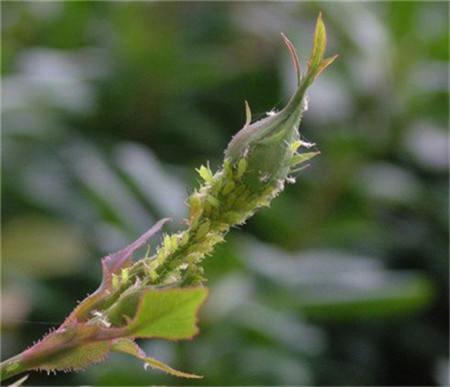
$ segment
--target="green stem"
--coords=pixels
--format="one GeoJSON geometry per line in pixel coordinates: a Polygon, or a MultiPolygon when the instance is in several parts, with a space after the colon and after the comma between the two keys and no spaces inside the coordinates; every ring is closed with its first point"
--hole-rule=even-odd
{"type": "Polygon", "coordinates": [[[22,353],[12,357],[0,363],[0,367],[1,381],[8,379],[14,376],[27,371],[28,369],[21,360],[22,353]]]}

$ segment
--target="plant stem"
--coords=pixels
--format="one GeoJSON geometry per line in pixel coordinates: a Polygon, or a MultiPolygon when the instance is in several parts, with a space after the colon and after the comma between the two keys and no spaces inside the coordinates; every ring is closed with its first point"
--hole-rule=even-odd
{"type": "Polygon", "coordinates": [[[0,363],[0,369],[1,381],[7,379],[24,372],[28,370],[28,369],[21,360],[22,353],[12,357],[0,363]]]}

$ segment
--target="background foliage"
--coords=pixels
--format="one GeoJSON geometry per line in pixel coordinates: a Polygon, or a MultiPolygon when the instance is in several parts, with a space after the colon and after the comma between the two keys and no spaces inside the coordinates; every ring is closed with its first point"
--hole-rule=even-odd
{"type": "Polygon", "coordinates": [[[310,90],[310,108],[302,123],[302,134],[318,143],[323,155],[268,209],[256,215],[242,230],[232,232],[205,268],[212,294],[201,316],[201,334],[192,342],[171,343],[155,340],[142,344],[146,352],[180,369],[206,375],[202,381],[178,379],[143,369],[141,363],[118,355],[79,374],[30,375],[32,385],[137,385],[160,384],[219,385],[448,385],[448,359],[448,2],[316,3],[204,3],[80,2],[2,2],[3,145],[2,150],[2,359],[19,352],[67,316],[75,303],[97,287],[101,276],[99,258],[128,244],[162,216],[173,216],[176,229],[186,214],[183,199],[196,183],[195,168],[208,159],[212,167],[219,165],[226,143],[244,123],[244,98],[250,102],[254,115],[284,105],[295,87],[295,73],[279,34],[282,30],[295,44],[305,67],[317,12],[322,9],[329,33],[329,55],[339,53],[339,59],[310,90]]]}

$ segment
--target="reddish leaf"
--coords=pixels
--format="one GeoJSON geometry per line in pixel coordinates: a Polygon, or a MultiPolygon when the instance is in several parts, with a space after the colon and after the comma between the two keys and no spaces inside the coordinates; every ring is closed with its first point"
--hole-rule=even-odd
{"type": "Polygon", "coordinates": [[[109,291],[111,287],[111,275],[117,273],[123,268],[131,264],[134,251],[141,247],[148,239],[161,230],[162,226],[170,220],[169,218],[164,218],[156,223],[153,227],[124,249],[109,255],[102,259],[103,277],[100,287],[95,292],[84,299],[72,312],[61,326],[63,328],[75,322],[82,322],[91,317],[91,313],[93,310],[100,309],[104,301],[109,295],[109,291]]]}
{"type": "Polygon", "coordinates": [[[168,218],[164,218],[159,221],[151,228],[145,233],[127,247],[115,253],[110,254],[103,259],[102,262],[104,269],[106,269],[109,274],[114,273],[118,273],[123,268],[130,265],[134,251],[140,248],[147,240],[160,231],[164,224],[171,220],[168,218]]]}

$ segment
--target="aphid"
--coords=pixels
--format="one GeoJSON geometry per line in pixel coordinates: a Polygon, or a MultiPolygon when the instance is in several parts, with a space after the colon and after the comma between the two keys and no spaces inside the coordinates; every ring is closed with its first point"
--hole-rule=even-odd
{"type": "Polygon", "coordinates": [[[268,172],[263,172],[265,173],[260,172],[260,178],[259,178],[262,183],[266,183],[269,179],[270,177],[270,173],[268,172]]]}
{"type": "Polygon", "coordinates": [[[242,158],[246,158],[249,154],[250,149],[247,145],[247,147],[245,147],[241,154],[242,156],[242,158]]]}
{"type": "Polygon", "coordinates": [[[112,274],[111,281],[112,287],[113,289],[117,289],[119,286],[119,279],[117,275],[116,274],[112,274]]]}
{"type": "Polygon", "coordinates": [[[111,323],[107,320],[106,316],[102,315],[104,314],[99,311],[95,310],[91,312],[92,315],[97,318],[99,322],[103,325],[105,326],[103,327],[109,328],[111,327],[111,323]]]}
{"type": "Polygon", "coordinates": [[[301,145],[309,149],[310,148],[316,146],[316,144],[314,143],[310,143],[305,141],[301,141],[301,145]]]}
{"type": "Polygon", "coordinates": [[[197,171],[203,180],[207,183],[212,183],[213,181],[213,176],[211,171],[209,167],[201,166],[197,171]]]}
{"type": "Polygon", "coordinates": [[[181,246],[185,246],[189,240],[189,234],[186,232],[183,234],[182,235],[180,243],[181,246]]]}
{"type": "Polygon", "coordinates": [[[188,267],[189,266],[187,262],[182,263],[179,267],[180,269],[181,270],[186,270],[188,267]]]}
{"type": "Polygon", "coordinates": [[[236,178],[237,180],[241,179],[245,172],[247,168],[247,162],[245,158],[241,158],[238,163],[237,173],[236,174],[236,178]]]}
{"type": "Polygon", "coordinates": [[[126,284],[128,282],[129,278],[129,269],[127,268],[123,268],[121,272],[121,282],[122,284],[126,284]]]}
{"type": "Polygon", "coordinates": [[[303,112],[305,112],[309,109],[308,108],[309,101],[307,96],[305,96],[303,103],[303,112]]]}

